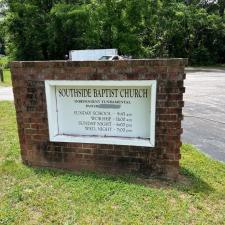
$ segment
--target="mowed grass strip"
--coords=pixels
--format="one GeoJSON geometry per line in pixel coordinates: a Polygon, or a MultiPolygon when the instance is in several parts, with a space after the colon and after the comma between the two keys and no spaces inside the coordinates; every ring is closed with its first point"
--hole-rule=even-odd
{"type": "Polygon", "coordinates": [[[0,88],[3,87],[5,87],[12,86],[11,75],[11,73],[9,69],[4,69],[3,72],[4,82],[1,82],[0,80],[0,88]]]}
{"type": "Polygon", "coordinates": [[[225,224],[225,165],[221,163],[208,158],[190,145],[183,145],[182,149],[181,172],[181,178],[176,182],[154,179],[143,179],[132,176],[127,176],[118,177],[95,173],[84,172],[80,173],[74,173],[65,171],[57,170],[31,168],[23,165],[20,158],[20,151],[17,133],[17,127],[15,117],[15,112],[13,103],[7,102],[0,102],[0,220],[0,224],[24,224],[28,225],[33,224],[63,224],[67,225],[72,224],[225,224]]]}
{"type": "MultiPolygon", "coordinates": [[[[9,69],[3,69],[3,72],[4,82],[1,82],[1,79],[0,82],[0,87],[4,87],[11,86],[12,84],[11,77],[11,73],[9,69]]],[[[0,57],[0,68],[7,68],[5,67],[9,62],[8,57],[0,57]]]]}

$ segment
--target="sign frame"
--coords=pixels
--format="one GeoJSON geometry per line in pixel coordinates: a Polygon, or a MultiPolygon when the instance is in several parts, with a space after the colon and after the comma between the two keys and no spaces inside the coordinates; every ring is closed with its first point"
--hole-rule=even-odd
{"type": "Polygon", "coordinates": [[[49,138],[51,142],[66,142],[81,143],[102,144],[123,145],[136,146],[151,147],[155,147],[155,130],[156,98],[156,94],[157,80],[45,80],[45,87],[47,110],[48,120],[49,134],[49,138]],[[151,92],[150,113],[150,122],[149,126],[150,132],[150,137],[144,139],[140,138],[122,137],[97,136],[81,135],[71,135],[59,134],[58,123],[56,100],[56,86],[73,86],[78,87],[93,86],[100,86],[105,87],[109,86],[122,87],[150,87],[151,92]]]}

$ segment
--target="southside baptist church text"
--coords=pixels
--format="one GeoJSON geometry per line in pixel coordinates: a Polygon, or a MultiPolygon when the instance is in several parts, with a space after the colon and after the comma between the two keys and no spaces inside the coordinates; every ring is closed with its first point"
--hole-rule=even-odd
{"type": "Polygon", "coordinates": [[[83,97],[81,98],[88,97],[97,97],[97,98],[101,97],[105,98],[106,97],[112,97],[131,98],[147,98],[148,96],[148,89],[104,89],[84,89],[66,88],[59,88],[58,91],[59,97],[83,97]]]}

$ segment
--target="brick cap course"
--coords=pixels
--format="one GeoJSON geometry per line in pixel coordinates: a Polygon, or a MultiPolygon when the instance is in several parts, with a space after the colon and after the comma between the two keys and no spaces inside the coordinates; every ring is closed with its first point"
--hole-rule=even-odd
{"type": "Polygon", "coordinates": [[[47,68],[56,67],[70,67],[97,66],[95,67],[102,66],[127,66],[125,65],[134,66],[148,65],[163,66],[186,66],[188,63],[188,59],[182,58],[160,58],[158,59],[132,59],[128,60],[108,61],[71,61],[67,60],[41,61],[14,61],[10,63],[10,67],[13,68],[17,68],[38,67],[49,67],[47,68]]]}

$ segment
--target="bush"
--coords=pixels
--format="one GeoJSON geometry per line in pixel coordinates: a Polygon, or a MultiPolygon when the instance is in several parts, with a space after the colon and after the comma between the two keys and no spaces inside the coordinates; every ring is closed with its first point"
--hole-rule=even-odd
{"type": "Polygon", "coordinates": [[[3,69],[9,69],[9,62],[8,57],[4,56],[5,57],[0,57],[0,68],[3,69]]]}
{"type": "Polygon", "coordinates": [[[201,46],[193,50],[190,60],[191,60],[191,64],[196,65],[209,65],[215,63],[214,59],[210,56],[210,53],[208,49],[203,46],[201,46]]]}

